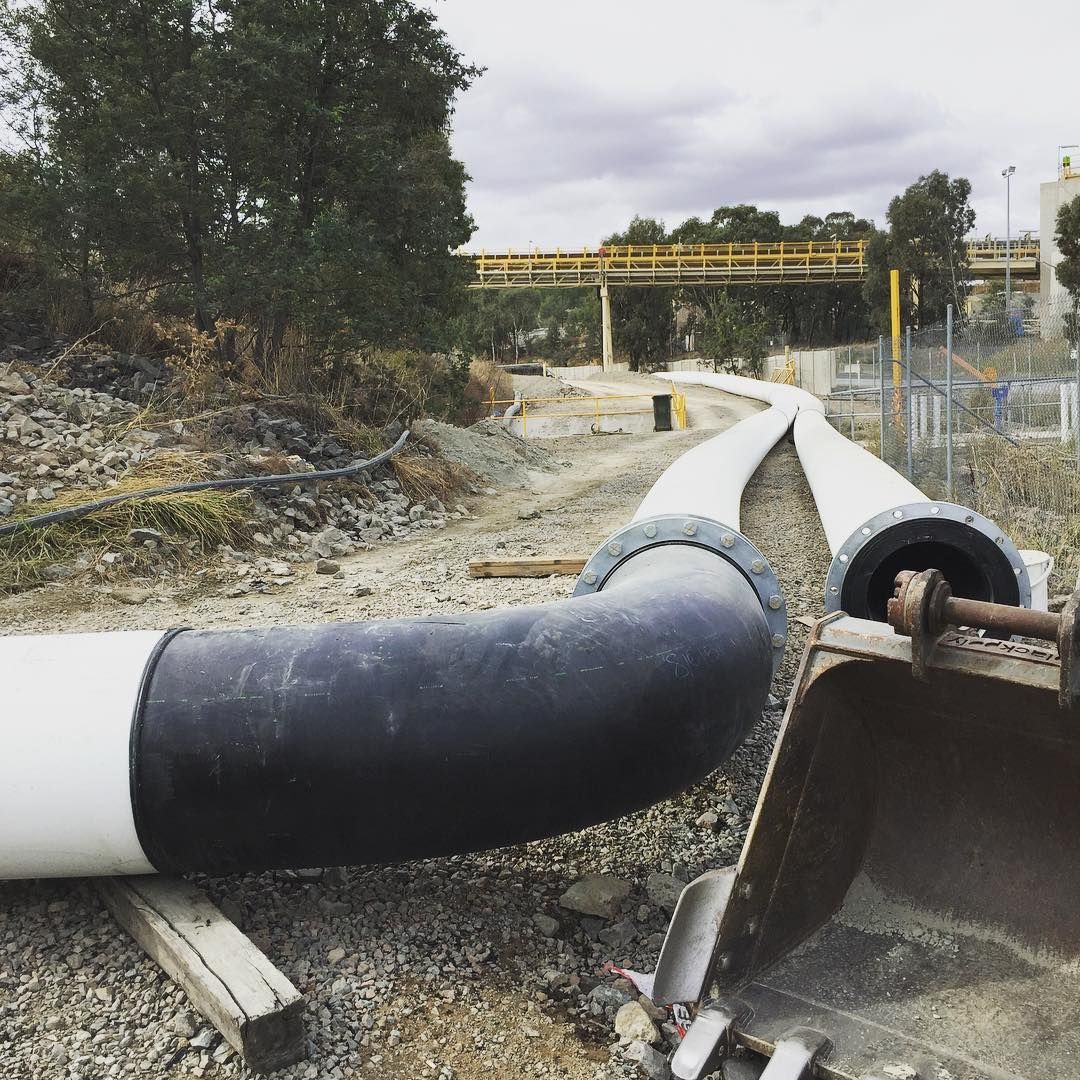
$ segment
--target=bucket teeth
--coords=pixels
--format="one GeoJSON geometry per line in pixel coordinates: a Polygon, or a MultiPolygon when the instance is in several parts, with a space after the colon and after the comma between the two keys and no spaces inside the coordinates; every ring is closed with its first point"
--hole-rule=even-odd
{"type": "Polygon", "coordinates": [[[711,1001],[702,1006],[671,1061],[671,1069],[674,1080],[702,1080],[718,1070],[731,1047],[734,1027],[744,1011],[735,1003],[724,1001],[711,1001]]]}
{"type": "Polygon", "coordinates": [[[787,1031],[776,1044],[773,1054],[759,1080],[812,1080],[814,1063],[831,1049],[831,1042],[827,1036],[811,1028],[799,1027],[787,1031]]]}

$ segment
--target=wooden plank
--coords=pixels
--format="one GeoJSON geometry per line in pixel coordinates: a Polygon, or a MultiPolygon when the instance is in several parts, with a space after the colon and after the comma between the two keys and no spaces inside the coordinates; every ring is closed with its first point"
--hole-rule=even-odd
{"type": "Polygon", "coordinates": [[[213,904],[202,890],[183,879],[153,876],[99,879],[98,888],[113,917],[153,959],[183,988],[194,1006],[223,1036],[253,1070],[269,1072],[304,1059],[306,1051],[302,995],[253,943],[213,904]]]}
{"type": "Polygon", "coordinates": [[[568,556],[558,557],[525,557],[511,559],[471,560],[468,565],[469,576],[476,578],[507,577],[538,577],[556,574],[575,575],[581,572],[588,559],[568,556]]]}

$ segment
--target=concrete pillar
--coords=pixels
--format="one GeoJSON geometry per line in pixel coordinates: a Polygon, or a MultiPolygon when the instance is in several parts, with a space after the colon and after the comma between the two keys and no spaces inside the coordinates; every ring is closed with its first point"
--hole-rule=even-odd
{"type": "Polygon", "coordinates": [[[935,445],[941,444],[942,430],[942,399],[940,395],[935,394],[933,398],[933,441],[935,445]]]}
{"type": "Polygon", "coordinates": [[[918,399],[919,419],[919,433],[921,438],[925,440],[929,434],[928,412],[929,406],[928,396],[925,394],[920,394],[918,399]]]}
{"type": "Polygon", "coordinates": [[[602,367],[604,371],[611,371],[613,366],[613,355],[612,332],[610,302],[608,286],[604,284],[600,289],[602,325],[602,367]]]}

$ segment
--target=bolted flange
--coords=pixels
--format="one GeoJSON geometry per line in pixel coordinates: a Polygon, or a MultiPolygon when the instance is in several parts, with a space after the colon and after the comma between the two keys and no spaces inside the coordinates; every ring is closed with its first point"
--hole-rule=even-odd
{"type": "Polygon", "coordinates": [[[737,568],[758,595],[766,620],[773,648],[773,671],[777,668],[782,658],[787,636],[786,608],[777,578],[768,562],[757,548],[739,532],[719,522],[694,515],[661,515],[627,524],[609,537],[590,558],[577,580],[573,595],[581,595],[601,591],[615,569],[627,560],[648,549],[666,545],[693,546],[709,550],[737,568]]]}
{"type": "MultiPolygon", "coordinates": [[[[972,558],[981,560],[999,579],[1008,578],[1015,582],[1016,600],[1005,600],[1022,607],[1030,607],[1030,582],[1024,561],[1014,544],[993,522],[969,508],[946,502],[918,502],[883,511],[860,526],[838,549],[829,568],[825,589],[825,609],[827,613],[843,610],[859,616],[885,620],[884,601],[881,611],[873,615],[858,610],[858,588],[853,584],[890,550],[898,552],[906,545],[923,539],[927,529],[939,535],[942,546],[965,547],[971,549],[972,558]]],[[[891,573],[885,585],[885,595],[891,595],[893,583],[891,573]]]]}

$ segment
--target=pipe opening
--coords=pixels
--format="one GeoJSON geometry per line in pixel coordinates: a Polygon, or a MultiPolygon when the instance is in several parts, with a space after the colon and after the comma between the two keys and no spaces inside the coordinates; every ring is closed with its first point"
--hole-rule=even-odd
{"type": "Polygon", "coordinates": [[[951,586],[954,595],[970,599],[1013,605],[1021,603],[1019,578],[1006,553],[990,536],[961,522],[944,519],[917,518],[899,522],[872,537],[852,555],[841,585],[838,607],[852,616],[886,622],[887,603],[893,594],[896,575],[903,570],[940,569],[951,586]]]}

